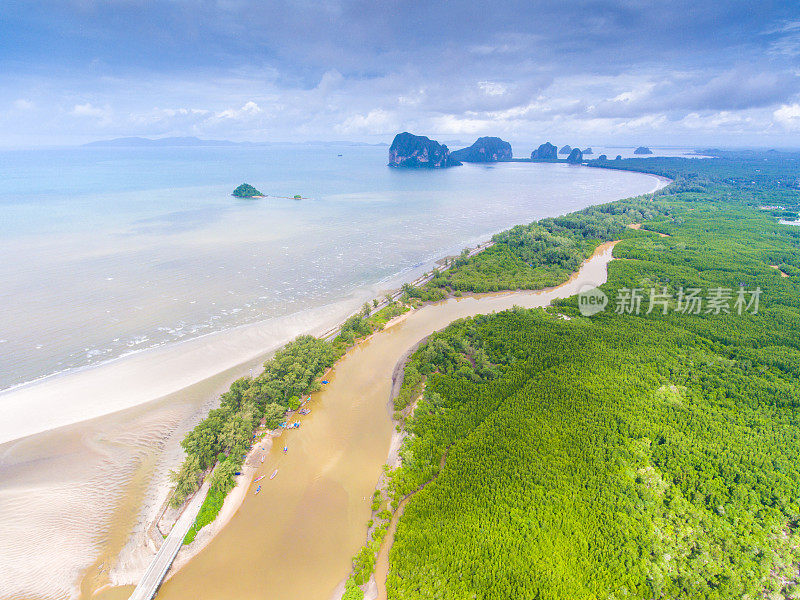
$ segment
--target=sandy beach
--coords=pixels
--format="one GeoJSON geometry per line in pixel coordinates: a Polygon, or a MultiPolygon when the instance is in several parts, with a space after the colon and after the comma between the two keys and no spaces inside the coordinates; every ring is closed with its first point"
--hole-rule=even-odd
{"type": "Polygon", "coordinates": [[[358,298],[292,315],[280,320],[268,320],[130,355],[96,367],[58,375],[0,394],[0,444],[31,435],[114,413],[167,396],[230,369],[253,362],[260,364],[262,358],[289,339],[304,333],[319,334],[345,318],[362,299],[358,298]],[[76,402],[53,403],[55,396],[80,399],[76,402]]]}

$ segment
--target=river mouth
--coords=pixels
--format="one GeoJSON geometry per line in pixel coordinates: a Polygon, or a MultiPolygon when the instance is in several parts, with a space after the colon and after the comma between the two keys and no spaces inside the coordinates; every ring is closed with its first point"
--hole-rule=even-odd
{"type": "Polygon", "coordinates": [[[283,433],[258,473],[267,475],[277,468],[278,476],[264,485],[260,495],[248,494],[240,509],[211,543],[162,586],[158,598],[193,600],[199,597],[227,597],[242,600],[268,597],[280,600],[297,598],[327,600],[351,568],[351,559],[364,542],[372,492],[390,448],[393,426],[388,405],[392,374],[397,361],[416,342],[459,318],[505,310],[517,305],[528,308],[547,306],[555,299],[571,296],[587,285],[598,285],[606,281],[606,271],[614,243],[605,245],[564,285],[548,290],[510,292],[452,299],[422,307],[356,346],[337,363],[326,387],[311,397],[312,413],[303,419],[300,430],[283,433]]]}

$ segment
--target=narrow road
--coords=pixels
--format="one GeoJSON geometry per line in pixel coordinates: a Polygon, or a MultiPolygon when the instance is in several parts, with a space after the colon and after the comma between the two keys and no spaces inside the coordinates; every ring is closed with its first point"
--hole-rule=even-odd
{"type": "Polygon", "coordinates": [[[207,476],[201,486],[176,522],[138,584],[129,600],[151,600],[155,595],[182,545],[186,535],[193,524],[208,493],[210,476],[207,476]]]}

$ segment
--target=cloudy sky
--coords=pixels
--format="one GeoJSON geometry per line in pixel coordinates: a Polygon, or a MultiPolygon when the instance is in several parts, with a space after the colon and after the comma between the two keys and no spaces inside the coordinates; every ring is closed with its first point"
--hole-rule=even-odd
{"type": "Polygon", "coordinates": [[[407,130],[444,140],[472,141],[479,135],[498,135],[513,142],[529,144],[549,139],[584,145],[644,144],[655,145],[800,146],[800,6],[799,2],[601,0],[452,1],[236,0],[110,0],[0,1],[0,146],[69,144],[123,136],[196,136],[205,138],[262,141],[343,140],[389,142],[396,131],[407,130]]]}

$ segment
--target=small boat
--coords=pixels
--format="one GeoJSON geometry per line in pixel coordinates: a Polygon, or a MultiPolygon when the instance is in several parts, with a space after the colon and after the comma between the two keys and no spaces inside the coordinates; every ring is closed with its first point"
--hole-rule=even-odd
{"type": "Polygon", "coordinates": [[[291,429],[295,429],[300,428],[300,425],[302,425],[298,422],[294,422],[296,423],[293,423],[287,428],[291,429]]]}
{"type": "Polygon", "coordinates": [[[288,446],[284,446],[283,450],[285,454],[286,453],[288,452],[288,446]]]}
{"type": "Polygon", "coordinates": [[[278,469],[276,468],[270,476],[269,478],[270,480],[274,479],[277,475],[278,473],[278,469]]]}
{"type": "Polygon", "coordinates": [[[324,380],[320,383],[324,384],[328,384],[329,382],[328,380],[324,380]]]}
{"type": "Polygon", "coordinates": [[[304,408],[298,411],[300,415],[307,415],[312,411],[309,409],[304,408]]]}
{"type": "Polygon", "coordinates": [[[260,484],[256,490],[255,489],[254,495],[256,495],[261,491],[261,487],[260,484]]]}
{"type": "Polygon", "coordinates": [[[254,479],[253,483],[256,483],[263,479],[266,476],[264,475],[260,475],[254,479]]]}

